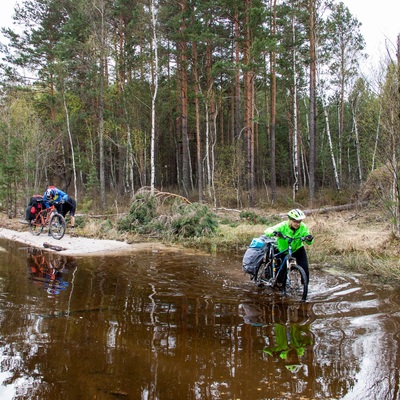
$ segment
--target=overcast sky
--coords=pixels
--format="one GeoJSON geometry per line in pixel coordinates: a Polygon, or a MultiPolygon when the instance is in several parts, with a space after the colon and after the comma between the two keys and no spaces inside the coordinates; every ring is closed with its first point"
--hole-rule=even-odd
{"type": "MultiPolygon", "coordinates": [[[[369,58],[368,63],[377,63],[386,52],[385,48],[388,46],[392,53],[395,54],[395,47],[397,35],[400,34],[400,0],[343,0],[344,4],[348,7],[350,11],[362,24],[361,31],[366,41],[369,58]]],[[[0,27],[11,26],[11,18],[16,0],[4,0],[2,4],[0,15],[0,27]]]]}
{"type": "Polygon", "coordinates": [[[400,0],[344,0],[343,2],[349,9],[352,14],[362,23],[361,32],[366,40],[367,52],[372,63],[377,63],[386,52],[386,46],[394,55],[398,35],[400,34],[400,0]]]}

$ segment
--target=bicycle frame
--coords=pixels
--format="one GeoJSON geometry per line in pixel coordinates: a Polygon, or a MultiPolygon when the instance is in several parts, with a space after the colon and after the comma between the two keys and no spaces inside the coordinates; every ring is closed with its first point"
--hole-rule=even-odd
{"type": "Polygon", "coordinates": [[[57,212],[57,210],[54,204],[51,204],[49,208],[45,208],[39,211],[38,214],[34,220],[36,222],[37,221],[44,225],[44,226],[48,226],[50,222],[50,220],[53,215],[53,214],[57,212]]]}
{"type": "Polygon", "coordinates": [[[64,236],[65,232],[65,220],[63,216],[59,214],[54,204],[50,204],[50,207],[40,210],[33,220],[30,223],[30,230],[32,234],[37,236],[40,235],[44,228],[48,226],[50,235],[55,239],[60,240],[64,236]]]}
{"type": "Polygon", "coordinates": [[[308,284],[306,274],[302,267],[298,265],[295,257],[293,257],[292,242],[296,240],[304,241],[305,237],[298,238],[284,237],[288,242],[288,249],[275,254],[276,246],[271,246],[271,248],[260,265],[260,270],[257,274],[256,281],[259,287],[263,287],[265,284],[274,288],[281,288],[283,295],[288,290],[292,292],[299,291],[299,286],[301,286],[301,297],[303,301],[305,300],[308,292],[308,284]],[[301,284],[298,283],[299,277],[296,275],[300,275],[301,280],[301,284]],[[279,260],[284,256],[282,261],[279,260]]]}

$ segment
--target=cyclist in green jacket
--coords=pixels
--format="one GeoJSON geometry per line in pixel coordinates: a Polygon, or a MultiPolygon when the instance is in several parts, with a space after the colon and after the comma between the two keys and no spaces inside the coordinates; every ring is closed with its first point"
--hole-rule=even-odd
{"type": "MultiPolygon", "coordinates": [[[[309,245],[313,243],[314,239],[310,233],[308,227],[302,222],[305,218],[305,214],[299,209],[292,209],[287,213],[288,220],[282,222],[265,230],[264,235],[268,237],[277,236],[277,246],[279,252],[286,250],[288,246],[287,240],[283,239],[283,235],[294,238],[306,237],[305,243],[309,245]]],[[[307,276],[309,282],[309,268],[307,255],[303,244],[304,242],[300,240],[296,240],[292,242],[293,255],[296,259],[298,264],[303,268],[307,276]]]]}

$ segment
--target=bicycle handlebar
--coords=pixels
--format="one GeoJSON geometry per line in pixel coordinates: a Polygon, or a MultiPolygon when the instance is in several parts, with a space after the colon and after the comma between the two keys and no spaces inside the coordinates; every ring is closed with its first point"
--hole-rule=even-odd
{"type": "Polygon", "coordinates": [[[309,235],[301,237],[294,238],[289,236],[283,235],[282,233],[278,232],[274,232],[274,236],[288,241],[290,243],[296,240],[307,241],[311,241],[315,238],[311,235],[309,235]]]}

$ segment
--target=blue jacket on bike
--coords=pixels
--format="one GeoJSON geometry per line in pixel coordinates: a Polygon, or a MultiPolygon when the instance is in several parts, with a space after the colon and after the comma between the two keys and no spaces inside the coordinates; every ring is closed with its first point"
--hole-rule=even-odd
{"type": "Polygon", "coordinates": [[[55,187],[49,187],[45,192],[43,197],[44,199],[44,204],[46,208],[50,207],[50,202],[54,203],[55,204],[59,204],[63,202],[66,202],[69,198],[68,194],[55,187]]]}

